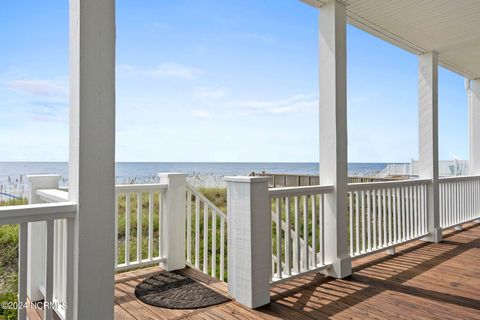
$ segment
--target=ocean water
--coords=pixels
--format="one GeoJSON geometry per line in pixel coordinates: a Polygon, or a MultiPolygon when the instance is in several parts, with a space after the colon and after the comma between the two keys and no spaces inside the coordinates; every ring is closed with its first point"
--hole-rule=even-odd
{"type": "MultiPolygon", "coordinates": [[[[157,172],[180,172],[188,174],[188,180],[195,185],[210,187],[223,185],[223,177],[230,175],[247,175],[253,172],[284,173],[307,174],[318,174],[319,167],[318,163],[266,163],[256,162],[252,163],[214,162],[117,162],[116,167],[116,183],[141,183],[157,181],[157,172]]],[[[26,193],[28,186],[26,175],[37,174],[58,174],[62,176],[61,185],[68,185],[68,162],[0,162],[0,192],[10,192],[17,195],[26,193]]],[[[386,167],[388,163],[349,163],[349,176],[372,176],[386,167]]]]}

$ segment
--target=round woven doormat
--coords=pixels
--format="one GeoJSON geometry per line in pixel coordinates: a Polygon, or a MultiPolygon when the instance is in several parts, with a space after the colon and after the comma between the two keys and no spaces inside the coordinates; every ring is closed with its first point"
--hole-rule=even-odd
{"type": "Polygon", "coordinates": [[[199,283],[190,278],[174,272],[161,271],[160,273],[144,280],[135,287],[135,294],[138,299],[147,304],[163,308],[176,309],[194,309],[206,307],[226,302],[231,300],[226,297],[199,283]]]}

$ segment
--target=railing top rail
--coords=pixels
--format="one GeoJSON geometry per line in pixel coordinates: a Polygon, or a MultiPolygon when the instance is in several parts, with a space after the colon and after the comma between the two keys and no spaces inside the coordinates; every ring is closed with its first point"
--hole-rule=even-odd
{"type": "Polygon", "coordinates": [[[285,173],[278,173],[264,172],[258,173],[260,172],[252,172],[251,175],[254,176],[262,176],[269,177],[274,175],[277,176],[281,176],[296,177],[300,176],[301,177],[313,177],[314,175],[303,174],[285,173]]]}
{"type": "Polygon", "coordinates": [[[158,183],[154,184],[128,184],[116,185],[114,190],[118,193],[133,192],[149,192],[162,190],[161,191],[168,189],[168,184],[163,184],[158,183]]]}
{"type": "Polygon", "coordinates": [[[476,180],[480,180],[480,175],[467,175],[465,176],[457,176],[445,177],[439,178],[439,181],[440,183],[445,182],[466,181],[476,180]]]}
{"type": "Polygon", "coordinates": [[[319,185],[317,186],[309,186],[293,187],[271,188],[269,189],[269,193],[270,197],[293,196],[298,196],[314,194],[322,194],[329,193],[334,191],[334,187],[329,185],[319,185]]]}
{"type": "Polygon", "coordinates": [[[0,225],[7,224],[15,224],[40,221],[48,221],[52,220],[74,218],[77,210],[77,205],[73,202],[61,202],[57,203],[36,204],[0,207],[0,225]]]}
{"type": "Polygon", "coordinates": [[[188,190],[194,195],[203,201],[206,205],[210,207],[219,215],[225,219],[227,219],[227,215],[214,204],[207,198],[194,187],[194,186],[187,182],[187,184],[186,185],[188,190]]]}
{"type": "Polygon", "coordinates": [[[40,198],[42,200],[49,203],[65,202],[68,201],[68,192],[56,189],[43,189],[41,190],[37,190],[37,194],[40,198]]]}
{"type": "Polygon", "coordinates": [[[353,183],[348,185],[348,191],[357,191],[368,190],[388,188],[400,187],[409,186],[423,185],[431,183],[431,179],[413,179],[409,180],[404,180],[384,182],[380,182],[358,183],[353,183]]]}
{"type": "MultiPolygon", "coordinates": [[[[253,172],[249,175],[253,176],[268,177],[278,176],[276,177],[291,177],[312,178],[318,178],[319,176],[320,175],[309,174],[305,174],[285,173],[281,173],[259,172],[253,172]]],[[[387,177],[365,176],[350,176],[347,178],[352,179],[372,179],[382,181],[387,181],[398,180],[397,178],[387,177]]]]}

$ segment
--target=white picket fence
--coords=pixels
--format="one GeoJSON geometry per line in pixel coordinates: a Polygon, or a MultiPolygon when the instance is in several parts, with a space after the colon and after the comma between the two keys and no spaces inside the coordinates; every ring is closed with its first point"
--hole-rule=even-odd
{"type": "Polygon", "coordinates": [[[271,282],[276,283],[300,274],[322,270],[327,267],[324,260],[324,217],[323,212],[324,194],[332,192],[333,187],[327,186],[310,186],[306,187],[291,187],[270,189],[269,193],[272,209],[272,277],[271,282]]]}
{"type": "Polygon", "coordinates": [[[402,181],[350,184],[348,188],[348,210],[350,255],[354,257],[359,257],[369,253],[390,248],[402,243],[423,237],[427,234],[427,193],[430,180],[408,180],[402,181]]]}
{"type": "Polygon", "coordinates": [[[466,222],[480,218],[480,176],[464,176],[460,177],[440,178],[439,183],[440,211],[440,224],[442,228],[446,228],[459,225],[466,222]]]}

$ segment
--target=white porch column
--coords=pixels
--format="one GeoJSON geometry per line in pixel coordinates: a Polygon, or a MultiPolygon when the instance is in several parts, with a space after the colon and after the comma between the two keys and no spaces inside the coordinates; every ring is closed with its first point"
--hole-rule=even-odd
{"type": "Polygon", "coordinates": [[[77,320],[84,319],[113,319],[114,287],[114,228],[115,124],[115,0],[70,0],[70,143],[69,166],[69,199],[78,203],[78,210],[74,225],[74,306],[73,318],[77,320]]]}
{"type": "Polygon", "coordinates": [[[419,100],[419,156],[418,169],[420,178],[433,180],[428,189],[427,210],[428,229],[429,235],[424,239],[433,242],[440,242],[442,239],[442,231],[440,227],[439,211],[438,158],[438,55],[435,51],[419,55],[419,92],[418,96],[419,100]]]}
{"type": "MultiPolygon", "coordinates": [[[[32,302],[45,299],[40,290],[40,286],[43,284],[45,275],[45,242],[46,222],[34,222],[32,223],[28,223],[28,248],[27,273],[28,277],[27,282],[27,295],[32,302]]],[[[60,175],[28,175],[27,177],[29,184],[29,204],[37,204],[42,202],[37,195],[37,191],[41,189],[57,189],[59,186],[60,175]]]]}
{"type": "Polygon", "coordinates": [[[333,268],[326,272],[333,277],[342,278],[351,275],[351,259],[348,252],[348,238],[346,212],[348,174],[347,159],[347,112],[346,49],[346,6],[338,1],[331,1],[324,6],[320,8],[319,26],[320,36],[320,166],[320,184],[334,185],[335,189],[333,193],[325,195],[325,255],[326,263],[333,263],[333,268]]]}
{"type": "Polygon", "coordinates": [[[162,204],[164,212],[164,219],[163,224],[161,221],[162,229],[162,233],[164,237],[164,253],[167,261],[161,264],[162,268],[168,271],[171,271],[185,268],[185,245],[186,199],[186,174],[180,173],[159,173],[160,183],[165,183],[169,185],[162,200],[162,204]]]}
{"type": "MultiPolygon", "coordinates": [[[[476,79],[474,80],[469,80],[469,84],[467,88],[468,92],[469,118],[469,175],[480,175],[480,79],[476,79]]],[[[480,223],[480,219],[477,219],[476,222],[480,223]]],[[[475,212],[475,214],[479,215],[479,212],[475,212]]]]}
{"type": "Polygon", "coordinates": [[[272,254],[271,247],[271,215],[268,191],[268,177],[224,177],[227,183],[228,245],[228,290],[231,296],[238,302],[251,308],[259,307],[270,302],[270,283],[272,254]]]}
{"type": "Polygon", "coordinates": [[[469,116],[469,175],[480,175],[480,79],[469,80],[470,84],[468,90],[469,116]]]}

